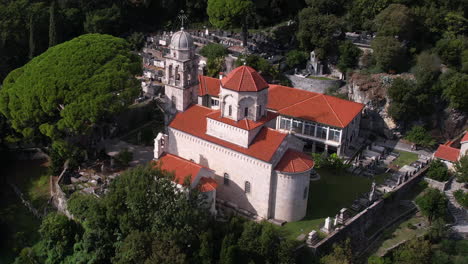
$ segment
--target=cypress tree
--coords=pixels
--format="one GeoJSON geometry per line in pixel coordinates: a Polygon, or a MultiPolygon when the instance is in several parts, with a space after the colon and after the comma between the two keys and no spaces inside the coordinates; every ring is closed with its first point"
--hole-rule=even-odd
{"type": "Polygon", "coordinates": [[[29,17],[29,59],[31,59],[34,57],[35,51],[34,31],[34,16],[32,13],[29,17]]]}
{"type": "Polygon", "coordinates": [[[55,5],[56,5],[55,1],[52,1],[49,10],[49,47],[51,47],[57,44],[56,21],[56,16],[55,5]]]}

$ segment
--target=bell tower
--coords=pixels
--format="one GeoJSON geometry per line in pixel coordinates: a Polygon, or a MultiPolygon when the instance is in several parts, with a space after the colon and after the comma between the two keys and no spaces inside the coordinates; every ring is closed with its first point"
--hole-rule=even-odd
{"type": "Polygon", "coordinates": [[[165,58],[165,76],[164,80],[165,86],[165,93],[167,97],[172,105],[172,108],[178,111],[185,111],[192,103],[196,103],[198,90],[198,80],[197,76],[198,70],[198,59],[194,51],[193,39],[189,33],[188,33],[182,28],[181,30],[173,34],[169,48],[170,52],[165,58]]]}

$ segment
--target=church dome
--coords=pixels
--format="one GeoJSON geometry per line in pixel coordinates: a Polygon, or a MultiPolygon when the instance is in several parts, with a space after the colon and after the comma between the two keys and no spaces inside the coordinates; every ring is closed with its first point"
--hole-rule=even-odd
{"type": "Polygon", "coordinates": [[[243,65],[235,69],[224,78],[221,81],[222,87],[228,89],[233,90],[239,92],[258,92],[269,87],[268,83],[264,79],[256,70],[248,66],[243,65]]]}
{"type": "Polygon", "coordinates": [[[192,49],[193,45],[193,39],[191,35],[183,30],[177,32],[172,35],[170,47],[171,49],[182,50],[188,50],[192,49]]]}

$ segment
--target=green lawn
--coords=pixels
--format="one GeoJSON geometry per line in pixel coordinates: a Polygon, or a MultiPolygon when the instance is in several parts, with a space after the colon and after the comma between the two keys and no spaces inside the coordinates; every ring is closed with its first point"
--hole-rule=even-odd
{"type": "Polygon", "coordinates": [[[307,78],[311,79],[322,80],[336,80],[331,78],[326,77],[316,76],[308,76],[307,78]]]}
{"type": "Polygon", "coordinates": [[[394,151],[397,152],[401,155],[391,163],[394,165],[398,165],[396,166],[403,167],[404,165],[408,165],[418,160],[418,154],[413,153],[404,151],[396,150],[394,151]]]}
{"type": "Polygon", "coordinates": [[[390,248],[397,244],[424,234],[427,230],[428,224],[424,217],[416,215],[409,219],[390,229],[385,231],[383,235],[383,240],[380,245],[378,249],[376,250],[375,255],[382,255],[390,248]],[[416,228],[417,223],[423,223],[422,227],[416,228]],[[412,228],[409,227],[412,226],[412,228]]]}
{"type": "Polygon", "coordinates": [[[308,208],[306,217],[300,221],[288,223],[282,228],[288,233],[290,238],[295,238],[302,233],[308,233],[312,230],[319,231],[319,226],[323,224],[325,218],[329,216],[334,217],[341,209],[345,207],[349,208],[353,201],[361,194],[370,191],[372,181],[370,179],[344,172],[336,173],[327,169],[316,169],[322,178],[318,181],[311,181],[309,189],[308,208]]]}

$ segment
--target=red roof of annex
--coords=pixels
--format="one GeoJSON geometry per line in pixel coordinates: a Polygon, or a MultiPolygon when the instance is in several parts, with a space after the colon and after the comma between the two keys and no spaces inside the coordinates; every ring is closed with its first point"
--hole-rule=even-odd
{"type": "Polygon", "coordinates": [[[207,116],[217,111],[206,107],[198,105],[193,105],[186,110],[187,111],[177,113],[173,120],[169,125],[169,127],[173,128],[200,138],[221,146],[228,148],[263,161],[269,162],[272,158],[274,154],[288,134],[284,133],[266,127],[262,128],[251,143],[248,148],[245,148],[237,145],[206,134],[207,126],[207,116]]]}
{"type": "Polygon", "coordinates": [[[301,152],[290,149],[288,149],[283,156],[275,168],[275,170],[282,172],[293,173],[298,173],[306,171],[312,169],[314,165],[314,162],[311,156],[301,152]]]}
{"type": "MultiPolygon", "coordinates": [[[[358,114],[359,114],[365,106],[362,104],[322,94],[285,86],[269,84],[269,88],[268,103],[267,108],[278,112],[283,115],[290,116],[342,128],[346,127],[354,118],[358,114]]],[[[199,76],[200,82],[199,95],[208,95],[218,97],[220,92],[220,79],[204,76],[199,76]]]]}
{"type": "Polygon", "coordinates": [[[161,169],[168,172],[173,173],[175,177],[173,181],[178,184],[184,184],[185,178],[190,177],[190,181],[192,184],[200,170],[205,167],[175,155],[169,154],[164,154],[157,162],[157,166],[160,166],[161,169]]]}
{"type": "Polygon", "coordinates": [[[434,157],[449,161],[454,162],[456,162],[458,159],[460,153],[460,149],[454,148],[447,145],[439,145],[439,146],[436,152],[434,153],[434,157]]]}

